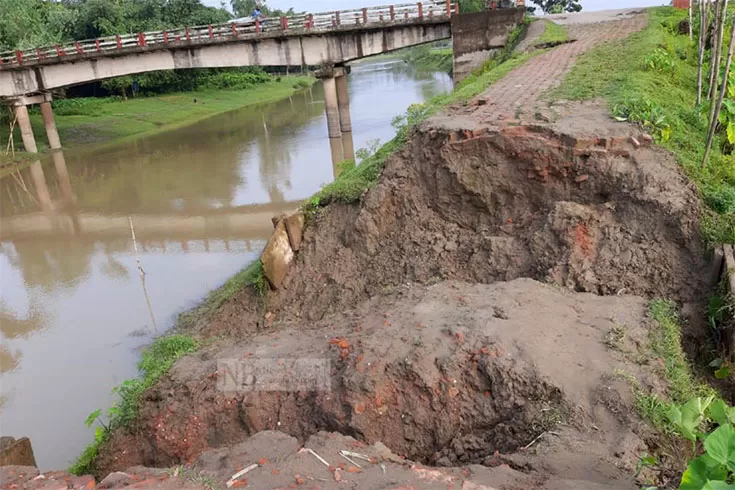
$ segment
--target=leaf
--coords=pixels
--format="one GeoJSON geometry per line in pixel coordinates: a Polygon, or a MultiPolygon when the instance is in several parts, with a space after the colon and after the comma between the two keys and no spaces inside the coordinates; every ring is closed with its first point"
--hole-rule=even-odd
{"type": "Polygon", "coordinates": [[[691,441],[696,441],[697,437],[695,432],[704,419],[706,411],[714,399],[714,395],[703,399],[699,397],[693,398],[680,407],[676,405],[671,406],[667,415],[669,419],[675,426],[683,437],[691,441]]]}
{"type": "Polygon", "coordinates": [[[735,144],[735,122],[731,121],[728,123],[727,130],[727,134],[728,140],[730,144],[735,144]]]}
{"type": "Polygon", "coordinates": [[[727,470],[725,466],[719,464],[705,454],[690,461],[687,468],[682,477],[679,490],[702,490],[711,480],[720,480],[727,477],[727,470]]]}
{"type": "Polygon", "coordinates": [[[735,467],[735,430],[730,423],[719,427],[706,438],[704,442],[704,446],[708,456],[719,463],[727,466],[732,472],[735,467]]]}
{"type": "Polygon", "coordinates": [[[729,418],[728,416],[729,408],[725,402],[721,399],[718,399],[712,403],[709,408],[709,415],[711,419],[715,421],[719,425],[725,425],[729,423],[729,418]]]}
{"type": "Polygon", "coordinates": [[[721,367],[723,363],[723,359],[721,358],[715,358],[714,360],[709,363],[709,367],[716,368],[717,368],[721,367]]]}
{"type": "Polygon", "coordinates": [[[661,137],[663,142],[669,141],[671,134],[672,131],[670,127],[665,128],[661,129],[661,137]]]}
{"type": "Polygon", "coordinates": [[[730,369],[728,366],[724,366],[714,372],[715,376],[718,379],[725,379],[729,377],[730,375],[730,369]]]}
{"type": "Polygon", "coordinates": [[[702,490],[735,490],[735,485],[728,484],[724,481],[720,480],[715,481],[710,479],[705,485],[702,490]]]}
{"type": "Polygon", "coordinates": [[[97,442],[101,442],[104,438],[105,434],[105,430],[102,426],[98,426],[95,431],[95,441],[97,442]]]}
{"type": "Polygon", "coordinates": [[[85,421],[85,425],[90,428],[100,416],[102,411],[101,409],[98,409],[89,414],[89,415],[85,421]]]}

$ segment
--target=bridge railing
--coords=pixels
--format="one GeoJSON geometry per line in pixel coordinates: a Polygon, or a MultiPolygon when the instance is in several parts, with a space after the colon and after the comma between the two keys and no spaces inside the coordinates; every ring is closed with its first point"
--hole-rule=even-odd
{"type": "Polygon", "coordinates": [[[223,24],[196,26],[173,29],[112,36],[0,53],[0,69],[9,69],[50,60],[61,60],[83,56],[103,56],[151,46],[172,45],[203,44],[280,32],[303,32],[337,30],[341,28],[375,24],[379,23],[388,24],[411,23],[451,17],[454,12],[458,10],[458,4],[448,0],[430,0],[416,3],[380,6],[375,7],[329,12],[301,14],[289,17],[254,19],[227,22],[223,24]]]}

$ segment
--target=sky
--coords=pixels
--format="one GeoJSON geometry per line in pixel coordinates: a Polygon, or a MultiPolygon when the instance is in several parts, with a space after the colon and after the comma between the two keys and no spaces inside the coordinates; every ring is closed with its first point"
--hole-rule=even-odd
{"type": "MultiPolygon", "coordinates": [[[[319,12],[333,10],[344,10],[361,7],[367,7],[373,5],[381,5],[387,3],[383,0],[267,0],[266,3],[272,8],[280,8],[285,10],[292,7],[300,11],[319,12]]],[[[589,11],[596,10],[602,10],[665,5],[671,4],[669,0],[582,0],[582,5],[584,9],[589,11]]],[[[205,4],[216,6],[220,6],[221,0],[202,0],[205,4]]],[[[401,0],[395,3],[405,3],[409,0],[401,0]]],[[[224,1],[229,7],[229,0],[224,1]]],[[[532,4],[528,0],[526,4],[532,4]]]]}

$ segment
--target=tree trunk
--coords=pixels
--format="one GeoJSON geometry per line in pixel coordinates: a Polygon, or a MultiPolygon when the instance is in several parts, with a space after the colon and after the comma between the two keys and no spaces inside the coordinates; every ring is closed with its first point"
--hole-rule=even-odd
{"type": "Polygon", "coordinates": [[[718,123],[719,116],[727,89],[729,75],[732,63],[733,54],[735,50],[735,22],[733,22],[730,34],[730,40],[728,53],[723,81],[714,111],[711,112],[711,116],[709,129],[705,151],[703,159],[702,166],[706,166],[711,149],[715,131],[718,123]]]}
{"type": "Polygon", "coordinates": [[[718,18],[719,22],[717,37],[717,47],[713,67],[713,76],[711,82],[708,96],[711,100],[715,100],[716,96],[716,90],[719,84],[720,64],[721,64],[724,41],[725,26],[727,19],[727,14],[728,0],[724,0],[723,6],[720,10],[720,14],[718,18]]]}

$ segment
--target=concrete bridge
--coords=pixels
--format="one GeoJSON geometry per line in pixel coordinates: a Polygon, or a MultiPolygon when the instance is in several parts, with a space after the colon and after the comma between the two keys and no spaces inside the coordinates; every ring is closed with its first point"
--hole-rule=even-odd
{"type": "Polygon", "coordinates": [[[36,153],[37,149],[26,106],[39,103],[52,151],[61,147],[51,107],[51,92],[56,89],[121,76],[152,71],[176,69],[256,66],[324,66],[317,76],[323,80],[330,144],[334,160],[354,159],[353,147],[343,144],[342,134],[352,132],[346,81],[344,77],[350,71],[346,63],[362,58],[453,37],[455,58],[474,52],[484,53],[503,47],[511,30],[521,21],[525,12],[523,8],[501,9],[471,14],[458,15],[458,4],[448,0],[431,0],[424,2],[315,14],[257,20],[241,19],[224,24],[193,27],[164,31],[122,35],[0,54],[0,102],[12,105],[26,152],[36,153]]]}

